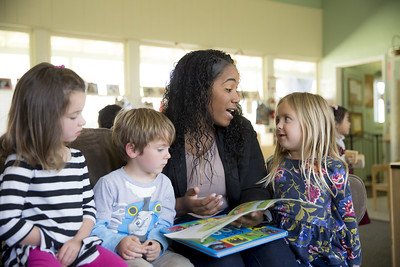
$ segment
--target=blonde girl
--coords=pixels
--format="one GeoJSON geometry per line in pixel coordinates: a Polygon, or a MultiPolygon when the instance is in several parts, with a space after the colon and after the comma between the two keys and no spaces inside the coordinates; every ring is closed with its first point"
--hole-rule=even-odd
{"type": "Polygon", "coordinates": [[[67,144],[76,139],[85,123],[82,113],[85,102],[85,83],[75,72],[62,66],[57,67],[47,63],[42,63],[35,66],[22,76],[17,84],[10,108],[6,133],[0,137],[0,208],[1,212],[0,225],[0,239],[5,241],[2,250],[2,262],[6,266],[127,266],[118,256],[107,250],[98,246],[101,242],[99,238],[89,236],[94,225],[96,212],[85,159],[80,151],[68,148],[67,144]]]}
{"type": "Polygon", "coordinates": [[[347,177],[348,171],[346,163],[340,158],[335,141],[336,135],[335,125],[331,108],[321,96],[308,93],[292,93],[281,99],[277,105],[276,118],[276,131],[277,145],[273,158],[269,163],[269,174],[262,182],[273,187],[273,198],[290,198],[299,199],[305,202],[281,202],[274,207],[273,214],[278,226],[289,232],[287,240],[299,263],[304,266],[359,266],[361,262],[361,248],[351,194],[347,177]]]}

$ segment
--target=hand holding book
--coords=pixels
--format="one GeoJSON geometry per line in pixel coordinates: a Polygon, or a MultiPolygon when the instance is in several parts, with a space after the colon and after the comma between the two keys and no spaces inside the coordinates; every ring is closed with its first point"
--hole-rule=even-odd
{"type": "Polygon", "coordinates": [[[233,225],[239,227],[243,226],[248,227],[252,227],[258,225],[263,222],[264,218],[264,213],[261,211],[254,211],[239,218],[235,221],[231,223],[233,225]]]}

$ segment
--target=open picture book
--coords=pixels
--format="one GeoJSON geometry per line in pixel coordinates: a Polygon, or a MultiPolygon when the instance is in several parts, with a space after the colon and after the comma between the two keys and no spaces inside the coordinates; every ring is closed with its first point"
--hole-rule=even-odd
{"type": "Polygon", "coordinates": [[[178,240],[181,239],[186,239],[198,241],[202,242],[210,235],[215,232],[246,214],[250,213],[254,211],[262,211],[267,209],[277,202],[283,199],[272,199],[268,200],[253,201],[244,203],[239,205],[233,209],[226,215],[210,218],[202,219],[190,222],[190,227],[181,228],[179,231],[176,230],[170,233],[164,234],[169,238],[178,240]]]}
{"type": "Polygon", "coordinates": [[[240,217],[254,211],[263,211],[270,207],[275,203],[279,201],[283,201],[283,199],[273,199],[269,200],[254,201],[243,203],[232,210],[226,215],[196,220],[175,225],[164,229],[164,235],[170,238],[209,255],[215,257],[221,257],[227,255],[252,247],[278,239],[287,236],[287,231],[266,225],[261,225],[254,227],[239,227],[229,224],[240,217]]]}

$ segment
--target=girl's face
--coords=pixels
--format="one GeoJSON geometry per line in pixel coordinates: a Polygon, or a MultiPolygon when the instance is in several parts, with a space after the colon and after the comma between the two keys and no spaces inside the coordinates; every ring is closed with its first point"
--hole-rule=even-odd
{"type": "Polygon", "coordinates": [[[171,156],[169,152],[170,145],[166,141],[160,140],[154,140],[149,142],[147,146],[143,149],[143,154],[136,151],[134,155],[136,160],[135,161],[136,170],[141,173],[136,173],[141,176],[147,176],[153,178],[161,172],[167,163],[171,156]]]}
{"type": "Polygon", "coordinates": [[[344,117],[342,121],[340,123],[336,123],[336,129],[338,133],[344,136],[348,135],[350,132],[350,128],[351,124],[350,121],[349,114],[350,113],[346,112],[344,117]]]}
{"type": "Polygon", "coordinates": [[[62,117],[61,121],[62,127],[62,141],[66,143],[72,142],[78,137],[82,130],[82,128],[86,122],[81,114],[85,104],[86,97],[85,92],[75,91],[70,94],[69,104],[65,113],[62,117]]]}
{"type": "Polygon", "coordinates": [[[295,111],[291,108],[287,101],[283,101],[277,108],[276,115],[276,134],[277,140],[282,147],[288,151],[293,159],[301,159],[301,153],[302,133],[301,126],[298,118],[295,111]]]}
{"type": "Polygon", "coordinates": [[[213,83],[211,101],[209,109],[215,124],[223,127],[227,127],[230,123],[233,118],[233,112],[237,109],[237,105],[240,99],[237,89],[239,82],[239,73],[234,65],[228,65],[224,70],[213,83]]]}

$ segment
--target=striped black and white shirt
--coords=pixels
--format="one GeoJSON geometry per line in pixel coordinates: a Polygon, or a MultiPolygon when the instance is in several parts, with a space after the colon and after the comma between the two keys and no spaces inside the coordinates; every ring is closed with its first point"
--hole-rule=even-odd
{"type": "MultiPolygon", "coordinates": [[[[22,160],[18,166],[14,165],[16,158],[15,154],[8,156],[4,167],[4,171],[0,176],[0,239],[5,241],[5,245],[2,249],[3,253],[2,260],[6,266],[25,266],[29,254],[29,250],[36,247],[28,245],[23,246],[19,244],[30,232],[34,226],[39,227],[41,234],[41,241],[40,250],[56,254],[63,244],[74,237],[80,228],[85,217],[95,221],[96,212],[92,189],[89,180],[88,171],[85,159],[81,152],[75,149],[71,149],[71,158],[62,170],[43,170],[41,166],[31,166],[22,160]]],[[[89,263],[99,256],[95,246],[101,242],[96,236],[84,238],[83,244],[76,260],[73,265],[77,266],[89,263]]]]}

